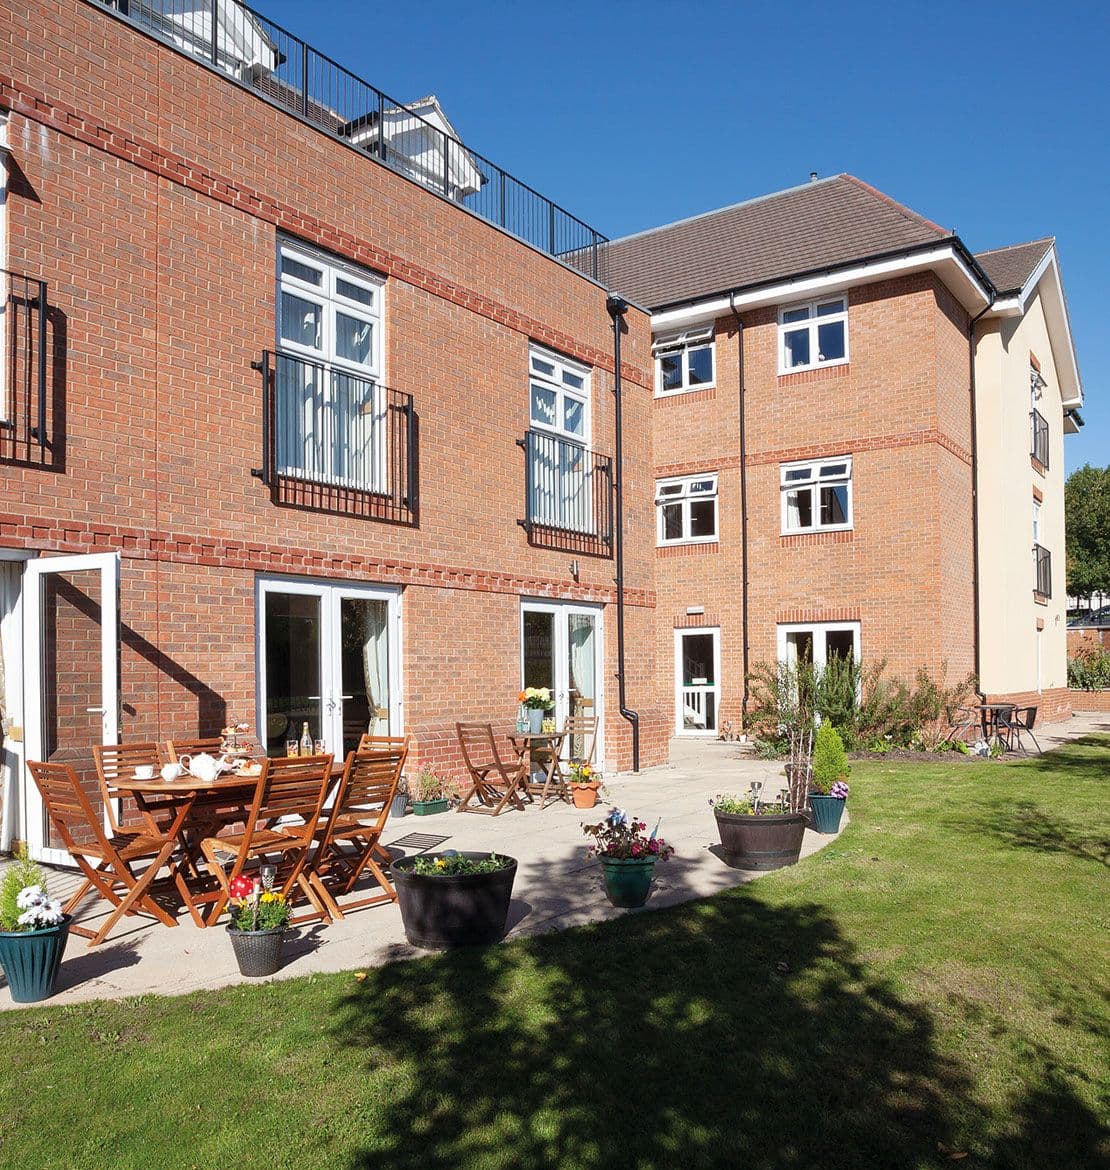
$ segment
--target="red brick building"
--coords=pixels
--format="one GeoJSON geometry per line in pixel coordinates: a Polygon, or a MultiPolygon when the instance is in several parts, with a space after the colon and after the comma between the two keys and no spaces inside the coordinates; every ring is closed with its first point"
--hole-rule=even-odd
{"type": "Polygon", "coordinates": [[[756,663],[851,654],[859,661],[886,660],[888,673],[911,682],[919,667],[950,683],[976,672],[986,696],[1039,706],[1041,718],[1067,713],[1063,531],[1063,434],[1079,428],[1082,397],[1052,239],[973,256],[958,237],[849,175],[840,175],[615,241],[607,247],[610,280],[651,312],[656,360],[655,433],[659,690],[672,692],[672,728],[679,734],[705,734],[742,721],[746,674],[756,663]]]}
{"type": "MultiPolygon", "coordinates": [[[[574,710],[600,716],[604,767],[632,765],[632,727],[618,712],[614,502],[615,396],[613,319],[598,271],[600,235],[461,145],[434,98],[403,108],[232,1],[212,9],[71,0],[5,5],[0,55],[0,116],[3,120],[4,429],[0,431],[0,557],[7,734],[5,836],[25,835],[49,858],[35,793],[19,767],[21,757],[85,759],[92,741],[211,734],[233,719],[255,723],[271,752],[304,725],[340,753],[365,729],[412,732],[418,762],[456,769],[455,720],[513,721],[521,682],[554,687],[560,717],[574,710]]],[[[626,704],[638,712],[640,763],[664,760],[668,730],[654,659],[650,332],[647,314],[630,307],[621,314],[626,704]]]]}

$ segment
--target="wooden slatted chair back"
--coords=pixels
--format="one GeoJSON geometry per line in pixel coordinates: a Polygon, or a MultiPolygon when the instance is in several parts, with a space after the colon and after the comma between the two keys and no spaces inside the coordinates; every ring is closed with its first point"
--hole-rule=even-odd
{"type": "Polygon", "coordinates": [[[163,763],[158,744],[152,741],[148,742],[109,745],[97,744],[93,746],[93,756],[102,798],[104,802],[110,825],[114,834],[120,831],[121,819],[118,814],[116,804],[123,796],[114,784],[121,776],[131,778],[139,766],[150,766],[156,777],[163,763]]]}
{"type": "Polygon", "coordinates": [[[564,741],[567,759],[581,764],[592,764],[596,749],[598,726],[599,722],[597,717],[576,715],[567,717],[564,729],[566,737],[564,741]]]}
{"type": "Polygon", "coordinates": [[[173,739],[166,742],[167,753],[170,761],[175,762],[183,755],[193,756],[198,754],[205,753],[212,755],[220,755],[223,741],[221,737],[210,737],[208,738],[186,739],[173,739]]]}
{"type": "Polygon", "coordinates": [[[333,756],[329,755],[268,758],[263,764],[263,769],[257,784],[248,827],[248,838],[259,828],[270,822],[286,818],[300,818],[309,826],[315,826],[329,790],[333,756]]]}
{"type": "Polygon", "coordinates": [[[361,754],[369,752],[375,752],[394,753],[400,751],[408,752],[410,741],[410,736],[376,736],[369,734],[362,734],[356,753],[361,754]]]}
{"type": "Polygon", "coordinates": [[[458,740],[465,764],[472,775],[483,775],[491,769],[503,770],[504,766],[497,748],[491,723],[457,723],[456,727],[458,740]]]}
{"type": "Polygon", "coordinates": [[[27,761],[27,766],[39,790],[51,824],[56,830],[67,853],[92,852],[105,858],[114,852],[104,832],[100,815],[95,810],[76,773],[70,765],[63,763],[27,761]]]}
{"type": "Polygon", "coordinates": [[[407,745],[394,752],[370,752],[350,753],[345,764],[344,773],[335,803],[341,814],[380,809],[380,827],[384,826],[390,802],[395,794],[407,755],[407,745]]]}

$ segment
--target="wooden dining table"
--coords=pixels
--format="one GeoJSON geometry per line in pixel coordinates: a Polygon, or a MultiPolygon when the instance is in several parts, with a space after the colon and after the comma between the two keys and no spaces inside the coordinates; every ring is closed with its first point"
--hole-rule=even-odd
{"type": "Polygon", "coordinates": [[[541,809],[545,806],[549,797],[571,801],[570,789],[562,773],[560,759],[563,744],[566,738],[566,732],[557,731],[540,733],[518,732],[509,736],[518,757],[522,761],[527,754],[530,766],[519,786],[528,797],[539,795],[541,809]]]}
{"type": "MultiPolygon", "coordinates": [[[[260,775],[229,772],[208,783],[188,774],[174,780],[120,776],[113,781],[118,791],[132,795],[148,828],[167,838],[167,858],[174,849],[180,850],[184,864],[184,885],[190,887],[190,874],[195,888],[179,891],[194,922],[201,927],[208,925],[199,907],[212,902],[219,896],[218,888],[202,889],[205,880],[199,843],[201,838],[217,830],[220,825],[245,820],[260,775]]],[[[343,761],[333,762],[331,777],[333,784],[342,776],[343,761]]]]}

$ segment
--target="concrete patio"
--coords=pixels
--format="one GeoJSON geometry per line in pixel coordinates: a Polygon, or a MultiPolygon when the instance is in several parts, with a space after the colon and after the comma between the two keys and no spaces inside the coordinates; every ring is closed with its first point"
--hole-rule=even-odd
{"type": "MultiPolygon", "coordinates": [[[[718,840],[708,801],[716,793],[745,791],[752,780],[764,781],[770,794],[785,786],[781,763],[742,758],[736,745],[713,741],[687,740],[674,743],[671,764],[607,782],[609,796],[586,813],[558,801],[497,817],[449,812],[428,817],[407,816],[389,824],[381,840],[399,856],[427,849],[495,850],[517,858],[519,865],[510,912],[510,937],[551,931],[629,913],[608,904],[598,865],[586,861],[581,822],[599,820],[611,804],[622,807],[652,824],[661,819],[660,834],[677,846],[675,859],[659,867],[647,911],[700,897],[752,880],[755,875],[730,868],[712,850],[718,840]]],[[[91,950],[80,936],[70,937],[52,1005],[153,993],[178,994],[242,982],[223,928],[198,929],[183,910],[173,930],[140,916],[124,919],[105,943],[91,950]]],[[[286,962],[278,978],[362,968],[426,953],[407,945],[396,903],[358,910],[333,925],[306,924],[286,946],[286,962]]],[[[52,869],[48,874],[51,895],[63,898],[78,886],[74,871],[52,869]]],[[[832,839],[807,830],[802,855],[810,854],[832,839]]],[[[89,902],[84,912],[98,919],[103,910],[89,902]]],[[[17,1006],[0,990],[0,1008],[17,1006]]]]}
{"type": "MultiPolygon", "coordinates": [[[[598,820],[611,804],[621,807],[652,824],[661,819],[660,833],[677,847],[675,859],[658,867],[648,911],[716,893],[759,876],[729,868],[715,851],[718,839],[708,800],[718,792],[745,792],[752,780],[763,781],[770,795],[785,785],[781,761],[763,761],[742,755],[736,744],[690,738],[672,742],[671,764],[607,781],[608,797],[591,812],[582,812],[560,802],[494,817],[450,812],[424,818],[409,816],[388,825],[382,841],[398,855],[442,848],[496,850],[518,858],[519,866],[510,913],[510,937],[551,931],[628,914],[608,904],[598,866],[586,861],[582,820],[598,820]]],[[[242,982],[223,928],[197,929],[183,910],[173,930],[138,916],[123,920],[105,944],[91,950],[80,937],[71,936],[52,1005],[153,993],[178,994],[242,982]]],[[[286,948],[286,963],[277,979],[363,968],[425,953],[407,945],[396,903],[357,910],[339,923],[303,925],[286,948]]],[[[1037,730],[1044,750],[1091,732],[1110,731],[1110,716],[1079,715],[1066,723],[1037,730]]],[[[49,871],[50,892],[63,899],[78,886],[74,870],[49,871]]],[[[802,856],[812,854],[833,839],[807,830],[802,856]]],[[[0,1009],[17,1006],[0,990],[0,1009]]]]}

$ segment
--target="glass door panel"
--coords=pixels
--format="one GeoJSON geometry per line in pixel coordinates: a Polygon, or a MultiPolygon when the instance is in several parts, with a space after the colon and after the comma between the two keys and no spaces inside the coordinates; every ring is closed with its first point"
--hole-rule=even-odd
{"type": "Polygon", "coordinates": [[[522,617],[523,643],[523,687],[549,688],[553,695],[557,692],[555,673],[555,616],[553,611],[524,609],[522,617]]]}
{"type": "MultiPolygon", "coordinates": [[[[28,759],[67,763],[76,771],[95,809],[102,806],[92,755],[93,745],[119,742],[118,647],[118,557],[115,553],[86,556],[42,558],[27,563],[24,637],[27,696],[25,736],[28,759]]],[[[69,857],[54,836],[36,787],[28,775],[26,781],[27,839],[31,853],[45,862],[67,863],[69,857]]]]}
{"type": "Polygon", "coordinates": [[[392,734],[390,672],[389,607],[387,601],[356,597],[341,597],[340,602],[341,624],[341,735],[343,756],[356,749],[363,733],[385,736],[392,734]]]}
{"type": "Polygon", "coordinates": [[[300,739],[304,722],[308,722],[310,734],[315,738],[323,737],[323,692],[321,686],[322,608],[320,595],[312,593],[275,592],[264,593],[264,652],[266,689],[264,735],[266,753],[272,756],[286,755],[286,740],[300,739]]]}
{"type": "Polygon", "coordinates": [[[678,685],[678,712],[677,731],[688,734],[707,734],[717,731],[717,714],[719,691],[718,667],[719,655],[719,632],[715,631],[681,632],[676,637],[676,649],[678,685]]]}

